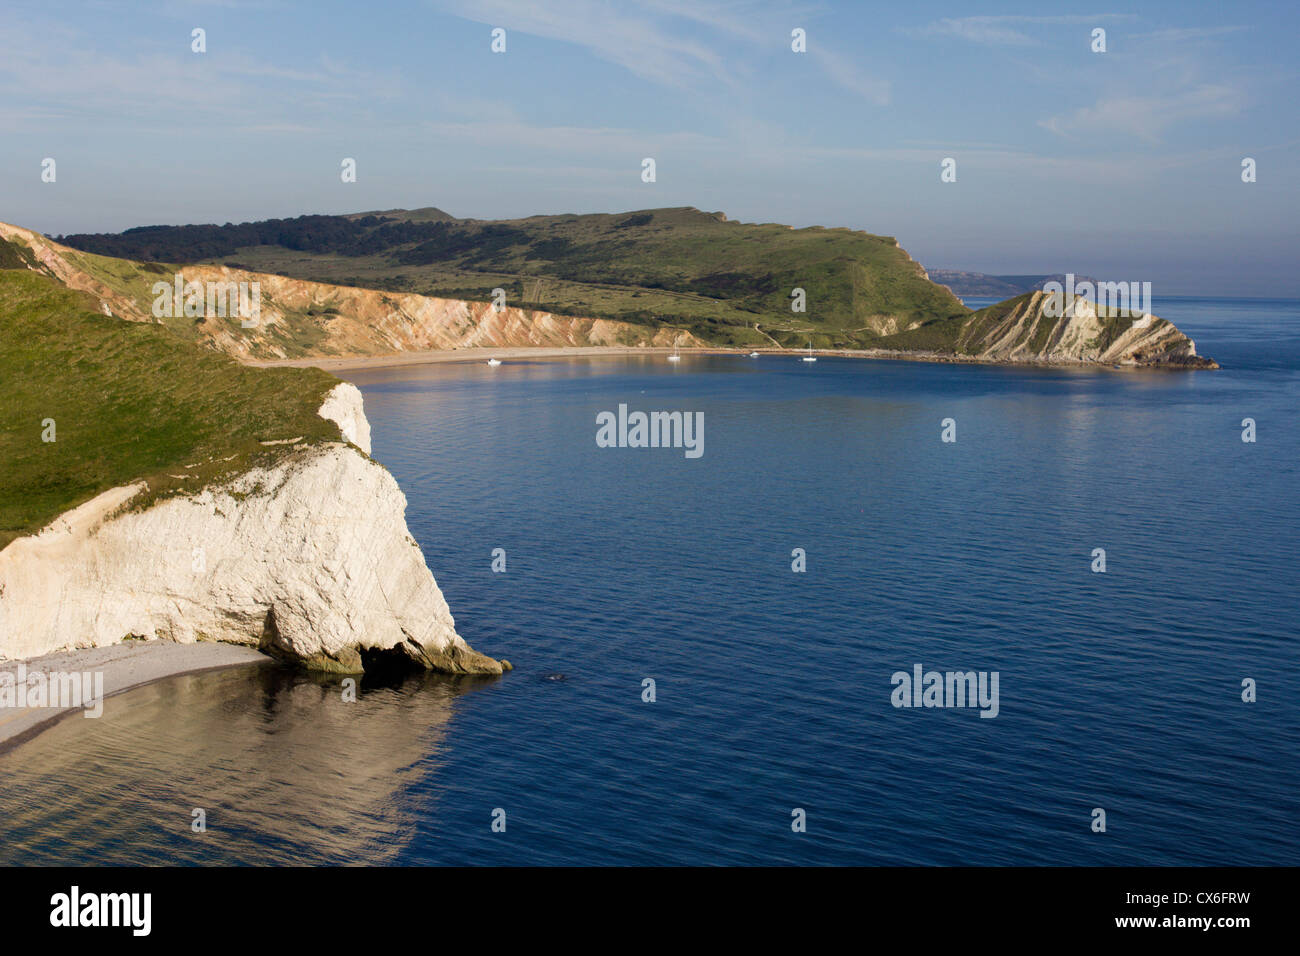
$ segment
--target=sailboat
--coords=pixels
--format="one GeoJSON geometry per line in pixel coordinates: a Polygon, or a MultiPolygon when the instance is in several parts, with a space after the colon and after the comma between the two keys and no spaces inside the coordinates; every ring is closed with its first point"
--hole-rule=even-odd
{"type": "Polygon", "coordinates": [[[668,362],[679,362],[681,359],[677,346],[675,345],[674,349],[674,353],[668,357],[668,362]]]}
{"type": "Polygon", "coordinates": [[[816,362],[817,358],[812,355],[812,346],[810,340],[808,350],[808,355],[801,358],[802,362],[816,362]]]}

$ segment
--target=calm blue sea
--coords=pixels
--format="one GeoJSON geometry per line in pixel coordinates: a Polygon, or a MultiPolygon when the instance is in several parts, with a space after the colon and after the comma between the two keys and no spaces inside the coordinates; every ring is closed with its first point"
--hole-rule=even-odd
{"type": "Polygon", "coordinates": [[[1156,304],[1224,368],[1211,372],[1047,370],[788,357],[649,357],[443,365],[355,373],[374,432],[374,453],[406,490],[409,522],[470,644],[517,667],[499,680],[424,678],[365,688],[358,704],[342,704],[337,688],[276,667],[180,677],[111,700],[104,720],[69,719],[0,758],[0,862],[377,862],[407,864],[1300,864],[1300,712],[1298,692],[1300,301],[1183,299],[1156,304]],[[596,447],[596,414],[618,408],[704,412],[704,453],[596,447]],[[927,669],[999,672],[999,710],[892,707],[892,673],[927,669]],[[191,832],[192,809],[206,809],[208,832],[191,832]],[[956,443],[939,440],[944,418],[956,420],[956,443]],[[1242,419],[1255,419],[1258,441],[1242,442],[1242,419]],[[1095,548],[1106,549],[1106,573],[1091,571],[1095,548]],[[1094,807],[1106,810],[1106,832],[1092,832],[1094,807]],[[806,551],[806,573],[791,571],[795,548],[806,551]],[[1242,702],[1245,678],[1256,681],[1258,701],[1242,702]],[[506,572],[492,572],[495,548],[505,549],[506,572]],[[794,810],[804,810],[807,832],[792,832],[794,810]]]}

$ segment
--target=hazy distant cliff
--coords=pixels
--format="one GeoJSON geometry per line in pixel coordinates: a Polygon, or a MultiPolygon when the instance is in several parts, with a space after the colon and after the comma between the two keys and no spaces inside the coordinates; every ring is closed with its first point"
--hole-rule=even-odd
{"type": "MultiPolygon", "coordinates": [[[[948,288],[956,295],[962,297],[994,297],[1006,300],[1029,292],[1042,290],[1045,283],[1052,281],[1063,283],[1067,280],[1065,274],[990,275],[976,272],[931,268],[926,271],[931,280],[948,288]]],[[[1076,281],[1090,281],[1095,285],[1097,280],[1092,276],[1076,275],[1076,281]]]]}

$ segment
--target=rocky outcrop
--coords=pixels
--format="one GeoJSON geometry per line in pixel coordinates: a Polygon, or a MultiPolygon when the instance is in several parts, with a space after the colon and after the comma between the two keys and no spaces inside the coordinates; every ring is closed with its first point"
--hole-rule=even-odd
{"type": "Polygon", "coordinates": [[[965,323],[958,338],[957,353],[982,361],[1042,364],[1096,364],[1190,368],[1218,368],[1217,362],[1197,355],[1195,343],[1171,323],[1150,314],[1131,314],[1107,311],[1086,298],[1076,297],[1066,302],[1040,291],[1003,302],[974,313],[965,323]]]}
{"type": "Polygon", "coordinates": [[[348,443],[295,444],[271,467],[255,469],[217,487],[132,510],[131,501],[144,484],[110,490],[64,515],[36,535],[18,538],[0,552],[0,657],[23,658],[59,650],[113,644],[132,636],[185,642],[221,641],[253,646],[317,670],[359,673],[370,663],[393,659],[449,673],[500,674],[503,664],[473,651],[455,631],[454,619],[405,521],[405,498],[391,474],[368,457],[369,431],[355,386],[341,385],[331,392],[322,409],[336,418],[348,443]]]}
{"type": "Polygon", "coordinates": [[[371,453],[371,433],[369,424],[364,412],[363,398],[359,389],[350,383],[341,383],[330,391],[317,413],[322,417],[338,424],[343,438],[355,445],[368,455],[371,453]]]}
{"type": "Polygon", "coordinates": [[[701,344],[688,333],[639,327],[618,321],[556,315],[548,312],[508,307],[497,309],[493,304],[340,286],[243,271],[220,266],[195,265],[181,270],[187,282],[258,282],[262,298],[261,321],[256,328],[245,328],[236,320],[208,317],[196,326],[200,338],[211,347],[245,360],[288,358],[300,356],[360,356],[482,347],[549,347],[683,345],[701,344]]]}

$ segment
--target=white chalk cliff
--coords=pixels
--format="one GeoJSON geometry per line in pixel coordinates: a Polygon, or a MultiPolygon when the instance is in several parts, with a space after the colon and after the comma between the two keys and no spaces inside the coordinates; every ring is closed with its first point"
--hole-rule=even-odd
{"type": "Polygon", "coordinates": [[[59,650],[113,644],[132,636],[182,642],[213,640],[249,645],[320,670],[360,673],[364,654],[388,651],[427,668],[454,673],[502,673],[502,663],[473,651],[456,632],[451,612],[405,522],[406,498],[391,475],[369,457],[370,430],[356,386],[341,384],[331,391],[319,413],[337,423],[346,442],[294,445],[274,467],[254,469],[229,482],[188,496],[166,498],[141,510],[131,510],[130,500],[144,485],[112,489],[58,518],[38,534],[16,539],[0,552],[0,657],[23,658],[59,650]]]}

